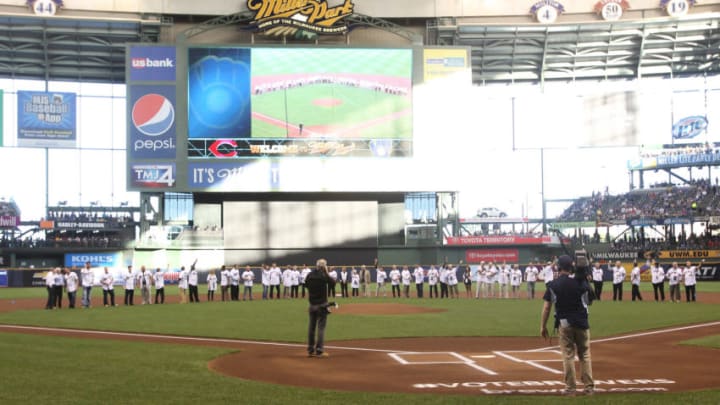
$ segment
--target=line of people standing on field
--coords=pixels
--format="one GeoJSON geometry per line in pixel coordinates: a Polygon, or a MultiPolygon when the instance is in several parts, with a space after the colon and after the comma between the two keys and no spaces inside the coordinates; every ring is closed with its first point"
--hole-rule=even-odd
{"type": "MultiPolygon", "coordinates": [[[[519,298],[521,283],[526,282],[527,299],[534,299],[537,281],[547,283],[553,280],[557,272],[556,264],[551,260],[546,263],[530,262],[522,272],[519,265],[503,262],[481,262],[474,271],[462,261],[456,265],[448,264],[425,267],[418,264],[412,267],[406,265],[376,266],[374,282],[370,266],[341,266],[328,269],[328,274],[339,288],[341,297],[388,297],[388,287],[393,298],[425,297],[425,284],[430,298],[460,298],[459,283],[465,285],[465,298],[519,298]]],[[[92,287],[98,282],[103,290],[103,306],[116,306],[114,288],[116,279],[106,266],[98,281],[89,262],[79,271],[57,268],[47,273],[45,282],[48,293],[47,309],[62,308],[63,290],[67,295],[69,308],[75,308],[78,289],[82,292],[82,308],[89,308],[92,287]]],[[[649,262],[641,268],[636,261],[630,273],[633,301],[642,300],[640,285],[642,272],[649,269],[656,301],[665,301],[665,281],[667,280],[671,302],[681,302],[680,284],[684,285],[686,301],[696,301],[696,280],[697,268],[688,261],[683,268],[676,262],[666,269],[656,262],[649,262]]],[[[274,263],[262,266],[259,273],[262,287],[262,299],[306,298],[305,280],[311,269],[307,266],[288,265],[282,268],[274,263]]],[[[206,301],[215,301],[215,293],[219,284],[221,293],[219,298],[223,301],[239,301],[241,284],[243,288],[242,300],[252,300],[256,274],[248,264],[241,270],[240,266],[221,266],[218,277],[215,270],[209,271],[206,278],[206,301]]],[[[124,305],[134,305],[135,290],[139,291],[142,304],[161,304],[165,302],[166,272],[159,268],[152,272],[141,266],[138,272],[133,272],[133,265],[117,277],[124,290],[124,305]]],[[[178,288],[180,303],[199,303],[199,273],[194,262],[189,269],[183,266],[178,274],[178,288]]],[[[607,268],[612,274],[613,300],[623,300],[623,284],[628,273],[619,261],[607,268]]],[[[601,301],[605,272],[599,263],[595,261],[588,277],[592,281],[596,298],[601,301]]],[[[337,296],[336,286],[327,291],[329,296],[337,296]]]]}
{"type": "MultiPolygon", "coordinates": [[[[642,267],[635,260],[630,272],[631,294],[632,301],[642,301],[643,299],[640,291],[641,277],[643,269],[650,272],[655,301],[665,301],[665,283],[667,279],[670,295],[670,301],[675,302],[681,302],[680,284],[684,285],[687,302],[696,302],[697,267],[687,260],[685,267],[680,267],[677,262],[673,262],[671,266],[666,270],[656,261],[649,261],[642,267]]],[[[627,273],[619,260],[614,265],[608,267],[612,274],[613,301],[623,301],[623,286],[627,273]]],[[[604,272],[599,263],[594,262],[591,274],[596,299],[601,300],[604,281],[604,272]]]]}

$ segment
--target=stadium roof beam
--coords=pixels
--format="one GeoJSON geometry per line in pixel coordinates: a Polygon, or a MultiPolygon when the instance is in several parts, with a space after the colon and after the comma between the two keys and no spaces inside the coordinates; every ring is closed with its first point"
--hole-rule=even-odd
{"type": "Polygon", "coordinates": [[[0,66],[0,76],[46,80],[82,80],[96,82],[123,82],[125,77],[125,47],[127,42],[155,42],[159,39],[162,22],[156,18],[118,19],[99,20],[84,17],[56,16],[47,18],[23,15],[23,16],[0,16],[0,58],[3,62],[0,66]]]}
{"type": "Polygon", "coordinates": [[[639,78],[647,76],[682,76],[720,74],[720,13],[706,13],[678,18],[664,18],[630,21],[541,25],[494,25],[464,22],[457,17],[452,25],[431,22],[427,23],[428,41],[433,42],[432,34],[449,45],[470,46],[472,55],[473,80],[476,84],[487,83],[510,83],[518,81],[528,81],[542,83],[547,80],[604,79],[618,79],[639,78]],[[490,62],[502,61],[506,69],[492,69],[490,62]]]}

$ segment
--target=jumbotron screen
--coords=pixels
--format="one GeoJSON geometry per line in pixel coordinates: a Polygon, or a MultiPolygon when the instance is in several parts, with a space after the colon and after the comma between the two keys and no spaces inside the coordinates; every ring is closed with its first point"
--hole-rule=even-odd
{"type": "Polygon", "coordinates": [[[188,55],[188,158],[255,158],[265,156],[336,156],[406,157],[412,155],[412,50],[406,49],[287,48],[189,48],[188,55]]]}
{"type": "Polygon", "coordinates": [[[261,46],[131,44],[127,53],[127,139],[128,189],[134,191],[228,192],[409,191],[430,187],[427,179],[436,178],[436,167],[427,163],[436,159],[440,130],[445,137],[461,133],[466,115],[457,105],[455,85],[467,87],[470,83],[469,48],[384,48],[261,46]],[[447,106],[441,114],[437,108],[447,106]]]}

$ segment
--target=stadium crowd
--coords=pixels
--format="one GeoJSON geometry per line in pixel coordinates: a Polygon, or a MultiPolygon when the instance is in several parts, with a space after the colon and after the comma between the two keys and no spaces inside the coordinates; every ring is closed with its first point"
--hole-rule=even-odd
{"type": "Polygon", "coordinates": [[[589,197],[579,198],[556,219],[561,222],[592,221],[612,223],[614,221],[624,222],[639,218],[661,219],[668,218],[687,218],[695,216],[707,216],[720,215],[720,194],[717,185],[712,185],[709,180],[697,180],[686,186],[657,187],[635,190],[615,196],[600,192],[594,193],[589,197]]]}

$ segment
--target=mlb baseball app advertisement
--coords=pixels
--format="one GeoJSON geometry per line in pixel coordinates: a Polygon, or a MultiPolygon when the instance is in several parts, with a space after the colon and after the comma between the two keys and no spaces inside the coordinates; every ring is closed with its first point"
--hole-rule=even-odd
{"type": "Polygon", "coordinates": [[[22,91],[18,91],[17,104],[18,146],[43,147],[74,147],[77,139],[76,126],[76,93],[22,91]]]}

